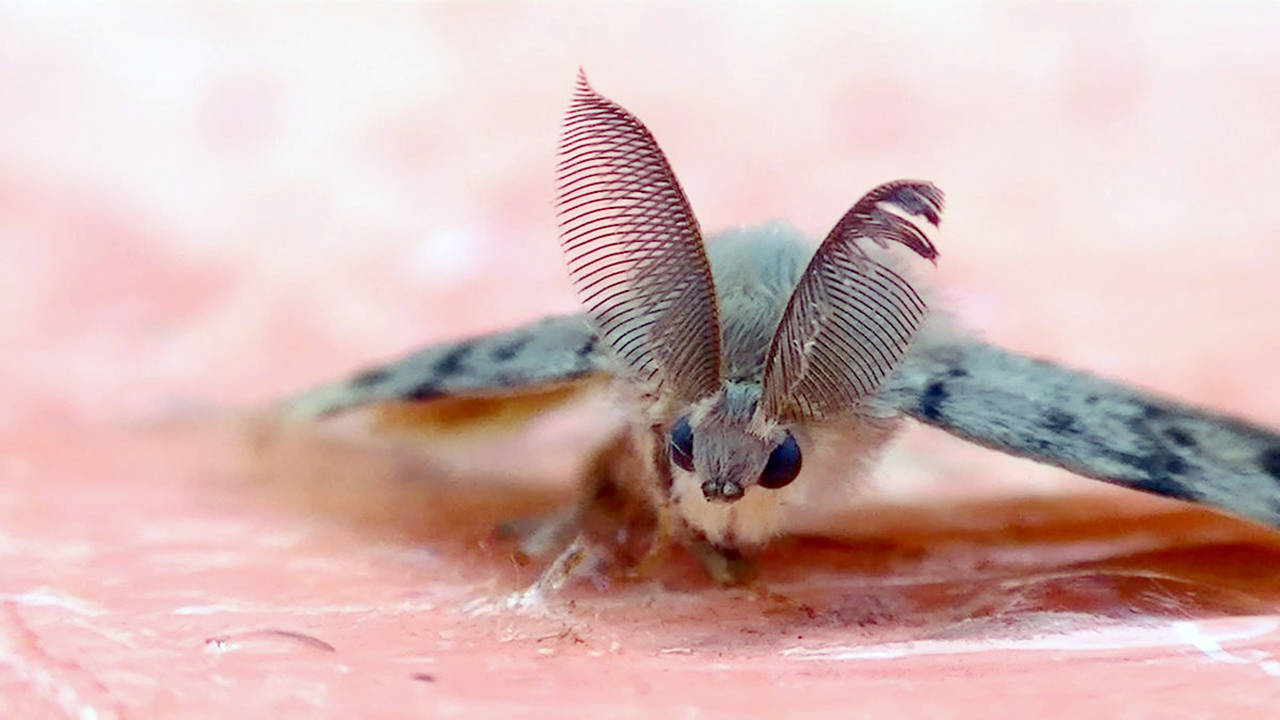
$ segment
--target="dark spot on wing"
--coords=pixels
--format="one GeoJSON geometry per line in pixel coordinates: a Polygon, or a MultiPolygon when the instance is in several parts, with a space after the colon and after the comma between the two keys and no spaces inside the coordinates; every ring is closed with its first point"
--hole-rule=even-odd
{"type": "Polygon", "coordinates": [[[1055,447],[1056,442],[1042,437],[1028,437],[1022,443],[1029,448],[1033,446],[1042,452],[1048,452],[1055,447]]]}
{"type": "Polygon", "coordinates": [[[493,382],[500,387],[507,388],[518,388],[527,383],[529,379],[525,373],[506,371],[499,371],[493,377],[493,382]]]}
{"type": "Polygon", "coordinates": [[[1045,428],[1055,433],[1064,434],[1077,434],[1081,431],[1076,422],[1076,417],[1069,413],[1056,409],[1052,409],[1045,413],[1042,423],[1045,428]]]}
{"type": "Polygon", "coordinates": [[[1275,480],[1280,481],[1280,446],[1275,446],[1267,449],[1262,452],[1259,457],[1259,466],[1275,480]]]}
{"type": "Polygon", "coordinates": [[[1196,441],[1190,434],[1178,427],[1167,427],[1164,433],[1172,442],[1181,447],[1192,448],[1197,445],[1196,441]]]}
{"type": "Polygon", "coordinates": [[[404,393],[402,397],[407,400],[420,401],[429,400],[443,395],[438,386],[432,382],[425,382],[404,393]]]}
{"type": "Polygon", "coordinates": [[[1183,459],[1167,451],[1158,451],[1151,454],[1133,457],[1135,467],[1144,475],[1144,479],[1137,481],[1133,486],[1137,488],[1169,497],[1186,500],[1199,500],[1201,495],[1175,478],[1187,472],[1187,464],[1183,459]]]}
{"type": "Polygon", "coordinates": [[[920,411],[922,416],[930,421],[937,422],[942,420],[943,416],[942,405],[949,397],[949,393],[942,381],[934,381],[928,385],[920,400],[920,411]]]}
{"type": "Polygon", "coordinates": [[[577,349],[576,354],[578,357],[583,358],[587,357],[593,354],[598,343],[598,339],[596,335],[592,335],[577,349]]]}
{"type": "Polygon", "coordinates": [[[366,370],[359,373],[351,379],[351,383],[354,387],[361,388],[365,388],[379,383],[387,379],[391,374],[388,369],[380,367],[366,370]]]}
{"type": "Polygon", "coordinates": [[[438,360],[433,367],[433,372],[438,375],[446,377],[457,373],[461,368],[463,361],[473,348],[474,342],[468,341],[459,343],[438,360]]]}
{"type": "Polygon", "coordinates": [[[518,355],[528,344],[531,340],[531,335],[524,335],[514,339],[495,348],[491,351],[490,356],[493,360],[500,362],[504,362],[512,359],[518,355]]]}
{"type": "Polygon", "coordinates": [[[1095,404],[1099,401],[1100,397],[1096,394],[1090,394],[1085,398],[1085,402],[1090,405],[1095,404]]]}
{"type": "Polygon", "coordinates": [[[1147,405],[1143,407],[1143,414],[1146,419],[1155,419],[1167,415],[1167,411],[1165,409],[1151,405],[1147,405]]]}
{"type": "Polygon", "coordinates": [[[954,366],[948,370],[947,375],[953,378],[959,378],[968,377],[969,373],[964,367],[954,366]]]}
{"type": "Polygon", "coordinates": [[[1198,501],[1202,499],[1202,495],[1174,478],[1162,475],[1158,475],[1129,483],[1129,487],[1165,497],[1187,501],[1198,501]]]}

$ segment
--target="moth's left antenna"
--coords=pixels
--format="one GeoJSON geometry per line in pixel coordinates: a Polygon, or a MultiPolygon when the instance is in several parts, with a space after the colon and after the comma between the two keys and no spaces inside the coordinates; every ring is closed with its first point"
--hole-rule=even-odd
{"type": "Polygon", "coordinates": [[[604,345],[639,382],[654,382],[687,403],[714,392],[720,385],[720,327],[710,267],[695,216],[660,147],[643,124],[624,109],[595,92],[580,69],[576,89],[566,117],[558,151],[556,204],[562,244],[571,278],[604,345]]]}

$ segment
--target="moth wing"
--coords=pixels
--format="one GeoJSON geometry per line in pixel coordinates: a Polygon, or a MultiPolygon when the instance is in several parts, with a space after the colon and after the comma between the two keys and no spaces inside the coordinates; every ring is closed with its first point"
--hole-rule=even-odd
{"type": "Polygon", "coordinates": [[[920,421],[977,444],[1058,467],[1086,477],[1166,497],[1208,505],[1280,528],[1280,436],[1276,432],[1225,416],[1147,394],[1126,386],[980,342],[952,341],[914,346],[884,386],[880,399],[920,421]]]}
{"type": "Polygon", "coordinates": [[[599,352],[596,334],[582,315],[547,319],[508,331],[471,339],[437,344],[419,350],[399,360],[370,368],[343,380],[319,386],[282,401],[277,408],[287,419],[312,420],[367,406],[396,406],[391,415],[408,423],[427,420],[461,422],[504,416],[517,419],[544,406],[566,400],[610,372],[609,360],[599,352]]]}

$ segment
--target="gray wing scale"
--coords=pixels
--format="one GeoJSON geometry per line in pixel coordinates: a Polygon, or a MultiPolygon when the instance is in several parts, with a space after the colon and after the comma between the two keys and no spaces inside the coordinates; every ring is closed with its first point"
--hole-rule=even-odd
{"type": "Polygon", "coordinates": [[[597,348],[597,337],[582,315],[546,319],[519,328],[482,337],[430,346],[397,361],[365,370],[348,379],[309,390],[284,401],[281,406],[284,416],[294,419],[312,419],[379,402],[424,400],[453,395],[488,395],[525,390],[542,385],[569,381],[609,369],[606,358],[597,348]]]}
{"type": "Polygon", "coordinates": [[[1210,505],[1280,528],[1280,436],[1270,430],[1148,395],[1128,387],[982,343],[959,343],[932,347],[909,353],[882,390],[882,398],[920,421],[976,443],[1017,456],[1061,467],[1077,474],[1153,494],[1210,505]]]}

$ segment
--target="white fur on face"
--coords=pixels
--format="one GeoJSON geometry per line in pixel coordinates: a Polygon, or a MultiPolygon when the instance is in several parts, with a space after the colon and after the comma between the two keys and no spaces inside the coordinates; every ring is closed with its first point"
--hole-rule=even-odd
{"type": "Polygon", "coordinates": [[[795,431],[804,461],[802,472],[791,484],[777,490],[750,485],[741,499],[733,502],[709,502],[703,495],[699,475],[673,467],[672,499],[678,513],[691,529],[701,532],[710,542],[724,547],[747,548],[758,546],[805,523],[805,516],[818,507],[850,503],[864,485],[863,478],[897,428],[897,421],[852,419],[843,424],[809,428],[795,431]]]}
{"type": "Polygon", "coordinates": [[[799,482],[777,490],[770,490],[756,486],[748,487],[743,497],[733,502],[711,502],[705,498],[701,489],[701,480],[696,474],[674,468],[673,500],[680,515],[691,528],[701,532],[711,543],[726,547],[739,547],[760,545],[779,534],[787,495],[799,482]]]}

